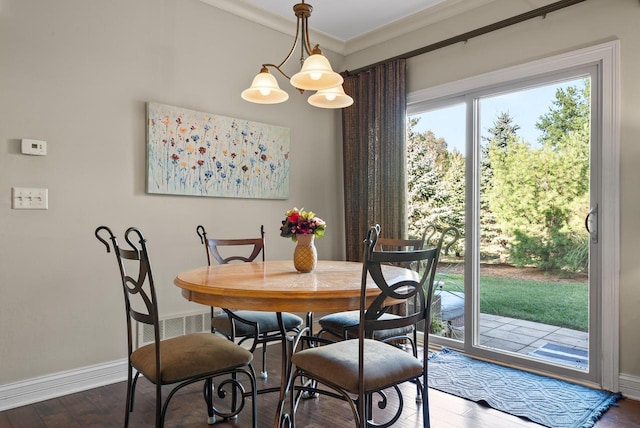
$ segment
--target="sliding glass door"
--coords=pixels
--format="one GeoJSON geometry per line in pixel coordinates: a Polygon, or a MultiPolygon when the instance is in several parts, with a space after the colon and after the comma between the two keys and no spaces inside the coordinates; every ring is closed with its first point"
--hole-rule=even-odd
{"type": "Polygon", "coordinates": [[[474,346],[485,351],[516,355],[536,362],[588,372],[589,365],[590,317],[598,317],[597,310],[590,314],[590,286],[589,271],[590,237],[585,225],[590,209],[591,111],[591,79],[589,74],[579,74],[560,80],[550,80],[531,87],[517,87],[508,91],[476,98],[474,102],[479,123],[479,216],[473,220],[479,225],[476,246],[479,257],[478,282],[472,285],[479,299],[473,310],[479,322],[479,333],[474,339],[474,346]]]}
{"type": "Polygon", "coordinates": [[[463,350],[467,353],[576,379],[595,380],[599,378],[601,306],[596,298],[601,294],[600,271],[602,260],[598,236],[598,211],[601,195],[601,99],[597,66],[587,66],[542,74],[410,105],[407,153],[410,233],[414,235],[431,223],[442,229],[453,226],[459,229],[461,238],[441,257],[432,312],[431,342],[463,350]]]}

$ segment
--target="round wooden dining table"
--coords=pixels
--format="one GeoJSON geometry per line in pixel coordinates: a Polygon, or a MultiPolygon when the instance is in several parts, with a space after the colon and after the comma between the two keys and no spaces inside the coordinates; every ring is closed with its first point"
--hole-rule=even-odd
{"type": "MultiPolygon", "coordinates": [[[[179,273],[173,282],[182,290],[182,294],[187,300],[211,306],[237,309],[282,312],[327,312],[359,309],[360,296],[363,266],[361,262],[333,261],[319,260],[314,271],[307,273],[300,273],[296,271],[291,260],[242,263],[234,263],[201,267],[179,273]]],[[[392,282],[414,275],[409,271],[400,267],[384,266],[384,273],[392,282]]],[[[367,286],[367,301],[372,300],[381,292],[373,281],[368,277],[367,286]]]]}

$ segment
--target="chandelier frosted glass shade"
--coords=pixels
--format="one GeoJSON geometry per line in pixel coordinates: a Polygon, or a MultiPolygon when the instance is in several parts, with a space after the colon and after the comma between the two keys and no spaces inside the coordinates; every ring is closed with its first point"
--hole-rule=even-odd
{"type": "Polygon", "coordinates": [[[334,72],[327,58],[323,55],[318,44],[311,48],[308,31],[309,29],[308,20],[314,7],[302,0],[294,5],[293,10],[296,17],[296,31],[293,44],[285,58],[279,64],[273,63],[263,63],[261,71],[253,80],[252,85],[240,94],[243,99],[250,102],[262,104],[274,104],[284,102],[289,98],[288,94],[279,87],[275,77],[269,73],[268,68],[275,70],[288,80],[302,95],[305,90],[320,91],[307,100],[311,105],[323,108],[342,108],[353,104],[353,99],[346,95],[342,87],[343,77],[339,74],[334,72]],[[301,70],[291,77],[284,72],[282,67],[289,61],[299,43],[301,47],[300,56],[300,61],[304,60],[301,70]]]}
{"type": "Polygon", "coordinates": [[[290,81],[293,86],[299,89],[308,90],[319,90],[326,89],[343,84],[343,77],[339,74],[333,71],[329,62],[322,54],[315,53],[307,58],[304,62],[301,70],[291,77],[290,81]]]}
{"type": "Polygon", "coordinates": [[[254,78],[250,87],[242,92],[241,96],[244,100],[255,103],[264,104],[276,104],[286,101],[289,97],[288,93],[280,88],[274,76],[270,74],[266,67],[263,67],[259,73],[254,78]]]}
{"type": "Polygon", "coordinates": [[[353,105],[354,99],[345,93],[342,85],[337,85],[337,86],[327,89],[320,90],[308,98],[308,103],[316,107],[323,108],[344,108],[353,105]]]}

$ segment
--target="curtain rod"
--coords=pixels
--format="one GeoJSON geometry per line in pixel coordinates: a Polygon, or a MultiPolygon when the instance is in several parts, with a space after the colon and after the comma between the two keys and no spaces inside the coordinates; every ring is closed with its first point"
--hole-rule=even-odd
{"type": "Polygon", "coordinates": [[[561,0],[556,2],[497,22],[429,45],[413,50],[403,54],[362,67],[352,71],[346,70],[345,73],[347,76],[357,74],[383,64],[400,59],[407,59],[461,42],[466,42],[470,39],[531,19],[538,17],[545,18],[547,14],[585,1],[587,0],[561,0]]]}

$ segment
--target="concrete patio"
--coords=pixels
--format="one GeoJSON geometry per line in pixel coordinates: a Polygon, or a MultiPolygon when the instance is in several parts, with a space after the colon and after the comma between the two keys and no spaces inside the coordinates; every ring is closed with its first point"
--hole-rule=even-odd
{"type": "MultiPolygon", "coordinates": [[[[487,314],[480,314],[480,345],[527,355],[546,344],[561,345],[575,350],[588,351],[588,333],[529,321],[487,314]]],[[[452,326],[452,338],[462,338],[464,331],[464,326],[452,326]]]]}
{"type": "Polygon", "coordinates": [[[588,333],[534,322],[485,314],[480,314],[480,344],[523,354],[527,354],[547,343],[566,346],[572,348],[584,350],[588,350],[588,333]]]}

